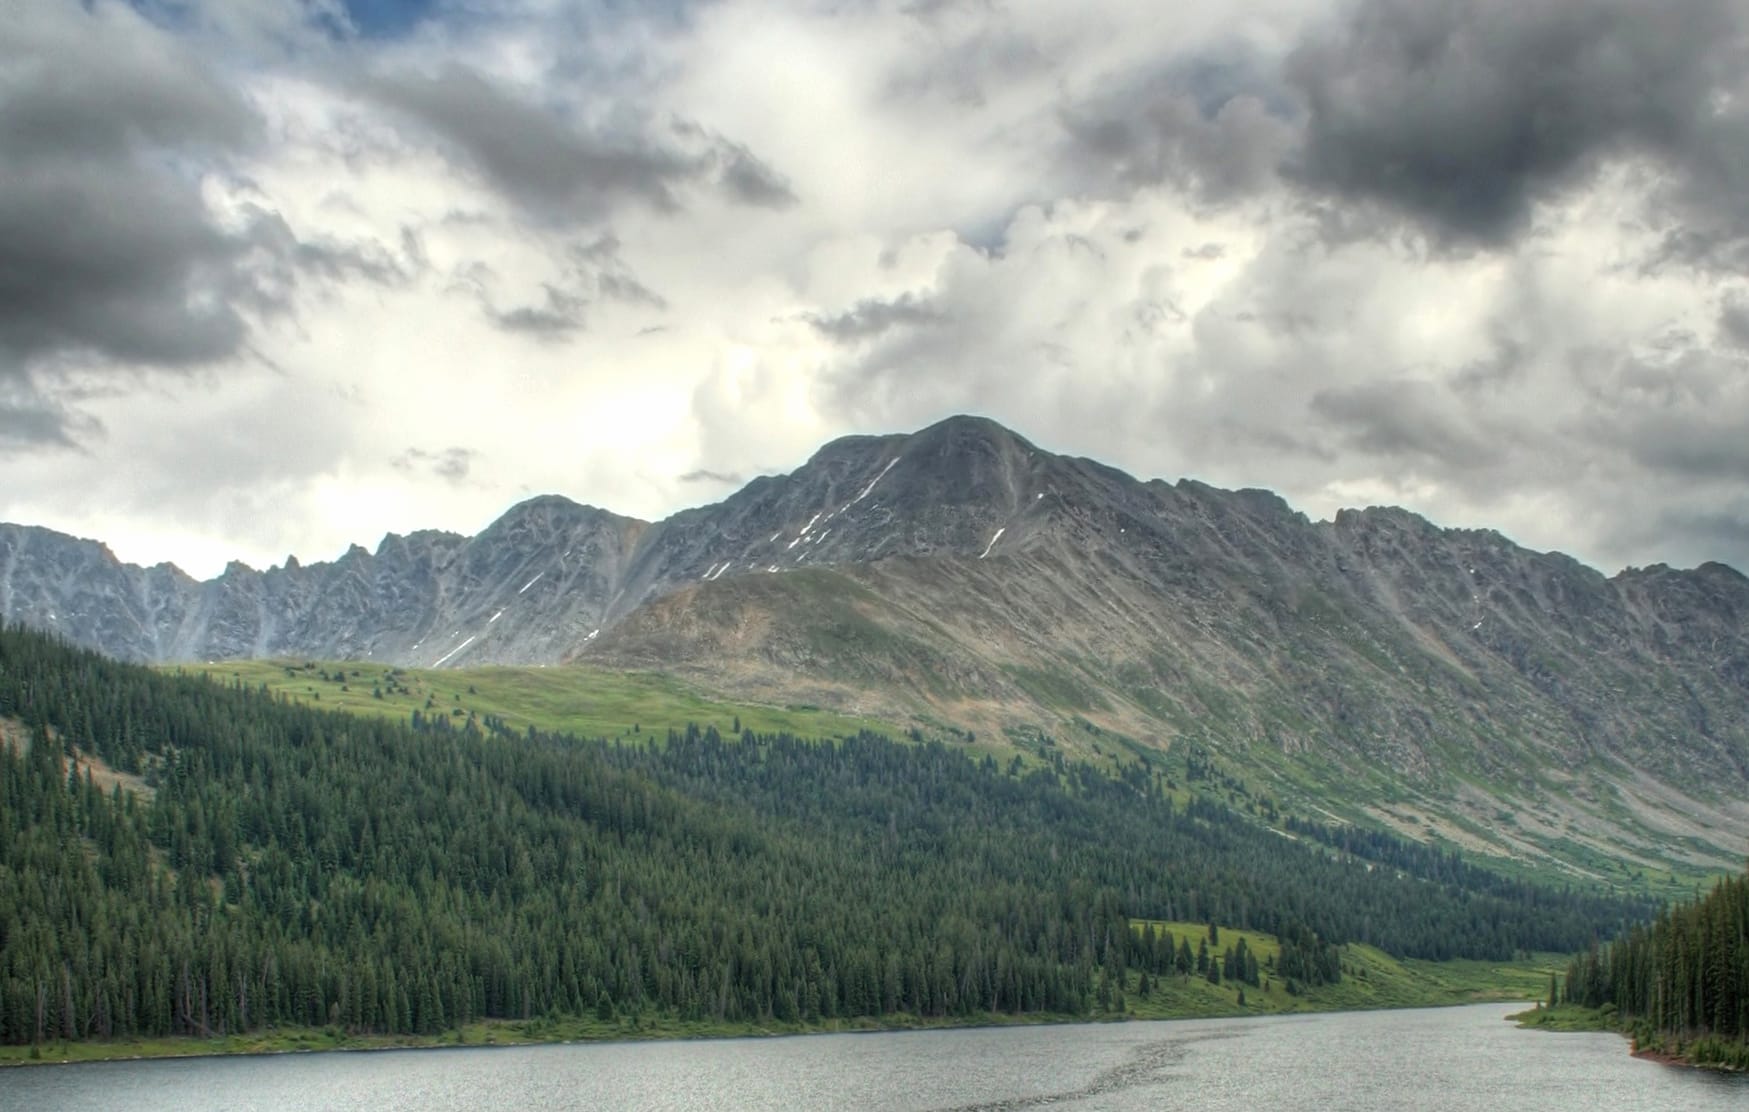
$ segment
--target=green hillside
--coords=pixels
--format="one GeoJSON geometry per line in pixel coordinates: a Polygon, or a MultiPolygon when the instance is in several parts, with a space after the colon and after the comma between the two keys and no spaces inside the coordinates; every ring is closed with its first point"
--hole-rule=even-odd
{"type": "Polygon", "coordinates": [[[1495,813],[1487,824],[1453,813],[1428,811],[1424,801],[1381,779],[1360,777],[1303,756],[1291,761],[1267,747],[1254,747],[1243,764],[1183,738],[1167,749],[1073,715],[1054,729],[975,730],[935,715],[888,718],[851,715],[817,707],[775,706],[729,698],[672,675],[586,665],[416,669],[361,662],[277,660],[163,668],[167,674],[203,677],[218,684],[266,691],[295,704],[407,722],[445,718],[455,727],[558,734],[629,741],[659,738],[693,724],[729,735],[741,732],[836,738],[866,730],[896,738],[939,740],[976,756],[991,755],[1005,766],[1019,756],[1023,769],[1086,763],[1115,775],[1140,765],[1160,774],[1163,788],[1181,804],[1198,794],[1278,826],[1338,822],[1364,832],[1389,823],[1395,839],[1491,851],[1479,858],[1496,871],[1561,884],[1577,880],[1667,898],[1679,897],[1716,873],[1702,869],[1656,869],[1611,858],[1592,847],[1565,842],[1560,859],[1536,855],[1498,857],[1491,839],[1517,821],[1512,813],[1495,813]]]}
{"type": "Polygon", "coordinates": [[[1451,999],[1443,990],[1366,996],[1373,951],[1401,963],[1452,958],[1503,964],[1578,945],[1648,913],[1645,903],[1465,870],[1419,847],[1391,843],[1389,865],[1281,834],[1205,797],[1177,803],[1159,770],[1025,767],[937,743],[898,743],[868,731],[824,741],[692,725],[645,742],[591,741],[423,711],[418,724],[315,708],[261,690],[126,666],[14,629],[0,641],[0,1042],[22,1046],[141,1039],[254,1040],[273,1030],[315,1030],[334,1041],[752,1030],[1207,1012],[1216,1001],[1174,1000],[1161,946],[1146,944],[1147,922],[1216,922],[1257,941],[1260,955],[1293,1005],[1405,1003],[1451,999]]]}

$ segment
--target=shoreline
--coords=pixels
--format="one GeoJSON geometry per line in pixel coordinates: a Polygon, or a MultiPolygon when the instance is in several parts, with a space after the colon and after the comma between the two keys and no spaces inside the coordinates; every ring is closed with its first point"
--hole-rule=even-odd
{"type": "Polygon", "coordinates": [[[1696,1061],[1660,1047],[1642,1047],[1628,1025],[1615,1022],[1601,1011],[1568,1004],[1550,1008],[1539,1002],[1536,1008],[1504,1017],[1524,1029],[1565,1033],[1607,1033],[1616,1035],[1628,1042],[1630,1057],[1670,1067],[1730,1074],[1748,1073],[1745,1068],[1726,1063],[1696,1061]]]}
{"type": "Polygon", "coordinates": [[[1629,1039],[1631,1057],[1667,1066],[1694,1069],[1716,1069],[1722,1072],[1734,1072],[1725,1067],[1704,1066],[1687,1060],[1681,1057],[1662,1050],[1643,1049],[1634,1045],[1631,1037],[1621,1032],[1617,1032],[1629,1039]]]}
{"type": "Polygon", "coordinates": [[[1622,1035],[1630,1041],[1630,1056],[1666,1066],[1735,1075],[1749,1073],[1749,1068],[1728,1063],[1696,1061],[1660,1048],[1641,1048],[1629,1032],[1621,1031],[1622,1035]]]}
{"type": "Polygon", "coordinates": [[[1364,1007],[1307,1008],[1275,1011],[1186,1012],[1181,1014],[1061,1015],[977,1015],[960,1020],[911,1017],[888,1022],[867,1017],[828,1024],[784,1026],[749,1025],[744,1029],[687,1030],[684,1026],[580,1033],[574,1029],[555,1030],[549,1035],[526,1029],[542,1020],[494,1020],[431,1036],[331,1035],[312,1029],[276,1030],[222,1037],[240,1044],[230,1048],[212,1046],[218,1040],[176,1036],[119,1042],[87,1041],[51,1044],[57,1049],[32,1059],[25,1047],[0,1047],[0,1069],[101,1064],[108,1062],[278,1056],[282,1055],[496,1049],[538,1046],[748,1039],[986,1029],[1012,1027],[1223,1019],[1245,1019],[1526,1003],[1522,998],[1429,1001],[1364,1007]],[[304,1045],[266,1045],[287,1039],[304,1045]],[[467,1038],[469,1031],[483,1034],[482,1038],[467,1038]]]}

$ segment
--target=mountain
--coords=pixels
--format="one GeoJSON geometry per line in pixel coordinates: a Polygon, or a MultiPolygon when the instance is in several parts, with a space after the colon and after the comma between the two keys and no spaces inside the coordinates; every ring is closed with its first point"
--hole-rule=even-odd
{"type": "Polygon", "coordinates": [[[145,569],[119,562],[104,546],[37,528],[0,525],[0,613],[8,620],[59,633],[73,642],[124,660],[156,663],[295,655],[373,659],[430,665],[479,641],[472,662],[532,662],[557,659],[604,618],[645,524],[553,496],[521,503],[474,538],[431,530],[385,537],[374,554],[356,545],[334,562],[300,565],[295,559],[263,573],[235,561],[217,578],[199,583],[169,564],[145,569]],[[511,618],[502,637],[490,637],[500,615],[511,618]]]}
{"type": "Polygon", "coordinates": [[[0,526],[0,615],[130,660],[166,662],[283,655],[429,666],[586,662],[667,671],[735,696],[880,713],[941,733],[993,737],[1029,758],[1152,759],[1168,749],[1192,772],[1253,796],[1292,800],[1400,831],[1603,876],[1634,869],[1715,868],[1740,860],[1749,826],[1749,579],[1725,566],[1631,569],[1610,579],[1562,554],[1527,551],[1494,532],[1441,529],[1404,510],[1372,508],[1314,523],[1269,492],[1136,479],[1092,461],[1052,455],[989,420],[960,417],[906,435],[840,438],[789,475],[759,478],[724,501],[649,524],[549,496],[520,504],[472,539],[436,532],[386,537],[373,554],[357,547],[333,563],[255,571],[237,564],[204,584],[171,569],[124,566],[100,546],[36,529],[0,526]]]}

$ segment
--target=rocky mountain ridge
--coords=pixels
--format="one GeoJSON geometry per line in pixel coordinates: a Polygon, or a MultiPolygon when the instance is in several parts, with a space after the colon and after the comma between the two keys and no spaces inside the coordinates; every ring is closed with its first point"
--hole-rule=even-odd
{"type": "MultiPolygon", "coordinates": [[[[474,538],[432,530],[384,537],[374,553],[355,545],[337,560],[256,570],[234,561],[215,579],[199,582],[169,564],[146,568],[120,562],[101,544],[34,527],[0,524],[0,619],[47,629],[121,659],[155,663],[298,655],[337,659],[367,658],[417,666],[552,663],[574,654],[645,601],[685,585],[832,563],[876,561],[891,556],[985,556],[996,548],[995,521],[1023,517],[1016,492],[1029,465],[1042,474],[1054,465],[1094,466],[1049,456],[988,421],[962,417],[909,436],[849,437],[830,443],[791,475],[757,478],[727,500],[650,524],[551,495],[520,502],[474,538]],[[904,507],[893,497],[902,484],[904,507]]],[[[1025,523],[1005,534],[1009,547],[1025,538],[1025,523]]]]}
{"type": "Polygon", "coordinates": [[[1155,752],[1178,744],[1259,770],[1282,792],[1307,779],[1367,786],[1371,818],[1409,833],[1439,821],[1454,842],[1472,836],[1508,853],[1560,840],[1630,860],[1740,854],[1749,824],[1749,579],[1718,563],[1683,572],[1660,566],[1606,576],[1561,554],[1530,552],[1492,531],[1442,529],[1398,508],[1348,511],[1315,523],[1269,492],[1135,479],[1092,461],[1053,455],[983,418],[953,418],[913,434],[832,441],[792,474],[759,478],[723,501],[648,524],[553,496],[524,501],[474,538],[432,531],[385,538],[374,553],[356,547],[334,562],[253,571],[238,564],[202,584],[169,567],[131,568],[97,545],[37,529],[0,525],[0,618],[48,629],[121,658],[156,662],[287,656],[433,666],[585,662],[675,672],[711,689],[775,702],[815,704],[998,734],[1043,760],[1057,753],[1155,752]],[[1572,805],[1541,813],[1529,801],[1559,797],[1572,805]]]}

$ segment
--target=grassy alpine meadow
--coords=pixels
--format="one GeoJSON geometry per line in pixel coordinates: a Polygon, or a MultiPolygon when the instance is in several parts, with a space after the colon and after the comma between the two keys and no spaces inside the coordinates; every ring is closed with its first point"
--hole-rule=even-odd
{"type": "Polygon", "coordinates": [[[167,672],[206,676],[215,682],[254,689],[263,687],[291,701],[315,707],[407,721],[415,714],[449,718],[454,727],[491,718],[517,733],[529,729],[588,738],[626,739],[663,738],[668,729],[715,726],[725,736],[746,728],[758,733],[787,733],[802,737],[838,737],[867,729],[897,737],[903,732],[889,722],[806,707],[781,707],[724,700],[705,695],[666,675],[618,672],[577,665],[546,667],[488,667],[446,670],[406,668],[359,661],[336,662],[281,659],[166,668],[167,672]]]}

